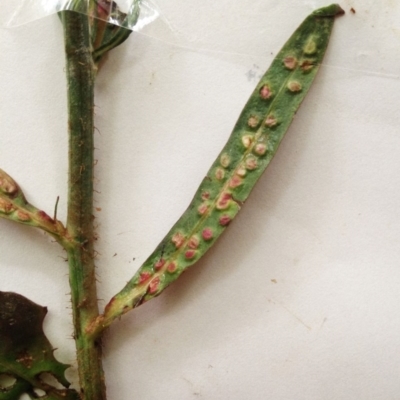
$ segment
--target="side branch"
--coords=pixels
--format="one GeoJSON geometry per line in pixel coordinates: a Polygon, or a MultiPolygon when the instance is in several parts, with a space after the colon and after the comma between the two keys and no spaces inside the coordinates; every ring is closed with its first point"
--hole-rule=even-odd
{"type": "Polygon", "coordinates": [[[26,200],[25,196],[20,187],[6,172],[0,169],[0,217],[22,224],[38,228],[43,230],[48,233],[57,240],[61,245],[69,241],[67,232],[62,223],[55,218],[51,218],[48,214],[32,205],[26,200]]]}

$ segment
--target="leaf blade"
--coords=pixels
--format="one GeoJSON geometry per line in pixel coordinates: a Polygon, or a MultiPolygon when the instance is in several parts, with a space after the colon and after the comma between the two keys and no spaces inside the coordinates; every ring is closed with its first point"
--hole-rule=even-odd
{"type": "Polygon", "coordinates": [[[18,294],[10,292],[0,292],[0,374],[10,375],[16,379],[16,383],[9,388],[0,388],[0,400],[13,400],[23,393],[30,393],[36,388],[44,390],[49,398],[73,400],[77,400],[79,397],[76,391],[68,389],[70,385],[64,375],[65,371],[70,366],[58,362],[53,355],[54,350],[43,331],[42,324],[48,309],[38,305],[18,294]],[[57,389],[47,384],[41,380],[40,375],[45,372],[50,373],[67,389],[57,389]]]}
{"type": "Polygon", "coordinates": [[[215,242],[239,211],[255,184],[271,161],[292,121],[296,112],[307,93],[316,75],[327,47],[335,16],[344,13],[338,5],[332,5],[315,11],[307,17],[282,48],[258,84],[244,108],[227,143],[203,180],[188,208],[159,245],[124,288],[107,304],[104,315],[95,323],[102,329],[107,326],[117,317],[158,295],[175,280],[189,267],[197,262],[215,242]]]}

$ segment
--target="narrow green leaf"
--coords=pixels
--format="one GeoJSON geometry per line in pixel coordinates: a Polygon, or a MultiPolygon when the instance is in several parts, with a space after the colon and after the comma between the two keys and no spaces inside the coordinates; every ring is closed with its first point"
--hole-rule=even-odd
{"type": "Polygon", "coordinates": [[[139,17],[140,11],[140,0],[134,0],[128,13],[121,12],[118,6],[115,2],[110,2],[107,9],[101,9],[98,5],[97,14],[102,20],[95,22],[96,32],[94,39],[94,43],[93,58],[95,63],[99,63],[104,55],[109,51],[123,43],[129,37],[133,30],[127,28],[135,25],[139,17]],[[113,24],[105,22],[107,20],[113,20],[113,24]]]}
{"type": "Polygon", "coordinates": [[[159,294],[174,281],[189,267],[198,261],[215,242],[236,215],[257,181],[272,159],[295,114],[309,89],[316,75],[327,47],[335,16],[344,12],[337,4],[314,11],[294,33],[276,57],[269,69],[261,79],[243,110],[227,143],[207,174],[186,211],[130,281],[110,302],[106,308],[104,316],[97,321],[98,326],[104,327],[109,325],[113,319],[159,294]]]}
{"type": "Polygon", "coordinates": [[[98,45],[94,48],[93,55],[93,60],[97,65],[108,52],[121,44],[126,40],[127,40],[130,35],[132,31],[128,29],[114,25],[106,24],[105,31],[105,36],[98,45]]]}
{"type": "Polygon", "coordinates": [[[70,385],[64,375],[65,371],[69,366],[58,362],[53,355],[54,350],[45,335],[42,328],[43,321],[47,312],[47,308],[37,305],[19,294],[8,292],[0,292],[0,375],[4,374],[15,378],[16,382],[10,387],[0,387],[0,400],[15,400],[25,393],[35,398],[34,389],[42,389],[47,395],[41,398],[51,400],[79,400],[77,391],[67,389],[70,385]],[[66,389],[58,389],[44,382],[41,378],[42,373],[52,374],[66,389]]]}

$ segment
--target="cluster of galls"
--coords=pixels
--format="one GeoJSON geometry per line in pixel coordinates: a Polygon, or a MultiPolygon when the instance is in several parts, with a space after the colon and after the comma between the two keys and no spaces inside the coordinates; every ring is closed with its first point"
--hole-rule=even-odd
{"type": "Polygon", "coordinates": [[[36,208],[27,202],[25,196],[17,183],[6,173],[0,169],[0,217],[2,217],[20,223],[40,228],[56,236],[61,236],[65,234],[65,229],[61,222],[54,220],[43,211],[36,208]]]}

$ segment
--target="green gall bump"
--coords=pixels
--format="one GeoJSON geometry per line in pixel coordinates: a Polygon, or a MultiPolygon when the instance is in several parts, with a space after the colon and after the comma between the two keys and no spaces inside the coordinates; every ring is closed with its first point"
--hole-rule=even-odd
{"type": "Polygon", "coordinates": [[[258,162],[256,158],[252,155],[248,155],[245,161],[246,169],[251,171],[256,169],[258,166],[258,162]]]}
{"type": "Polygon", "coordinates": [[[306,44],[304,48],[304,53],[308,55],[310,55],[315,54],[317,50],[317,46],[313,38],[310,38],[308,42],[306,44]]]}
{"type": "Polygon", "coordinates": [[[183,234],[179,232],[178,232],[173,235],[171,240],[173,244],[174,244],[176,248],[180,248],[184,242],[185,240],[185,238],[183,234]]]}
{"type": "Polygon", "coordinates": [[[257,143],[254,147],[254,152],[258,155],[264,155],[266,152],[267,148],[266,144],[262,143],[257,143]]]}
{"type": "Polygon", "coordinates": [[[294,70],[296,68],[297,64],[297,59],[295,57],[289,56],[287,57],[285,57],[283,62],[285,67],[289,70],[294,70]]]}
{"type": "Polygon", "coordinates": [[[221,168],[217,168],[215,172],[215,176],[217,180],[223,180],[225,175],[225,171],[221,168]]]}
{"type": "Polygon", "coordinates": [[[297,81],[290,81],[287,86],[288,90],[294,93],[300,92],[302,89],[302,88],[301,84],[297,81]]]}
{"type": "Polygon", "coordinates": [[[227,168],[230,164],[231,161],[229,156],[227,156],[229,155],[225,153],[221,155],[220,159],[220,163],[222,167],[227,168]]]}
{"type": "Polygon", "coordinates": [[[269,115],[269,117],[268,115],[264,122],[265,126],[269,127],[273,127],[277,125],[277,120],[273,115],[269,115]]]}
{"type": "Polygon", "coordinates": [[[236,171],[236,174],[241,177],[244,177],[245,176],[247,172],[246,168],[244,164],[241,164],[236,171]]]}
{"type": "Polygon", "coordinates": [[[250,147],[254,139],[254,136],[252,135],[244,135],[242,138],[242,143],[243,145],[246,149],[250,147]]]}
{"type": "Polygon", "coordinates": [[[270,99],[272,95],[272,93],[268,85],[263,85],[260,89],[259,94],[261,98],[261,99],[266,100],[270,99]]]}
{"type": "Polygon", "coordinates": [[[259,120],[256,116],[250,116],[248,120],[248,126],[252,128],[257,128],[257,125],[258,127],[260,121],[259,120]]]}

